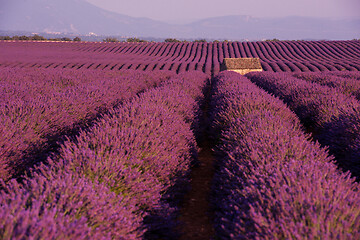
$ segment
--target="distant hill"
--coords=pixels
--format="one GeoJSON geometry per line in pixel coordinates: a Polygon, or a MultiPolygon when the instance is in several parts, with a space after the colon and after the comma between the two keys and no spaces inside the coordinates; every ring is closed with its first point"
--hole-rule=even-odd
{"type": "Polygon", "coordinates": [[[151,35],[169,27],[168,24],[144,18],[136,18],[104,10],[93,5],[83,0],[0,0],[0,30],[44,32],[51,32],[74,33],[87,34],[91,32],[101,35],[111,35],[111,34],[132,36],[137,35],[151,35]]]}
{"type": "Polygon", "coordinates": [[[54,32],[81,34],[95,33],[101,35],[138,36],[161,38],[171,37],[180,38],[204,38],[241,40],[248,39],[253,40],[277,38],[282,39],[347,39],[360,38],[360,19],[354,20],[332,20],[316,18],[297,17],[277,18],[256,18],[249,16],[231,16],[217,17],[205,19],[188,24],[180,25],[170,24],[146,18],[137,18],[108,11],[97,7],[83,0],[0,0],[0,30],[9,31],[54,32]]]}
{"type": "Polygon", "coordinates": [[[264,18],[256,18],[249,16],[225,16],[221,17],[211,18],[192,23],[188,25],[189,29],[194,33],[201,33],[202,37],[208,37],[212,38],[218,36],[226,36],[227,38],[256,39],[270,39],[274,38],[283,39],[330,39],[334,40],[339,39],[349,39],[360,38],[360,19],[354,20],[336,20],[305,17],[264,18]]]}

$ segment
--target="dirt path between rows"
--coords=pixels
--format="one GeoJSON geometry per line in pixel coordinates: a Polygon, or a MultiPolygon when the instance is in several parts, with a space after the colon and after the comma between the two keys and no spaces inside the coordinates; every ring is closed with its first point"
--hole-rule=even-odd
{"type": "Polygon", "coordinates": [[[182,206],[181,204],[179,221],[182,222],[180,232],[183,234],[178,238],[181,240],[200,240],[204,239],[209,240],[214,238],[213,217],[211,206],[209,201],[210,197],[212,180],[214,175],[214,157],[211,148],[212,144],[210,142],[208,135],[208,125],[209,127],[208,118],[209,90],[206,95],[206,101],[203,108],[203,117],[202,124],[206,127],[202,134],[198,143],[200,150],[198,157],[199,164],[193,167],[190,177],[191,181],[190,184],[191,188],[184,198],[182,206]]]}
{"type": "Polygon", "coordinates": [[[209,240],[214,237],[213,220],[209,198],[212,179],[214,174],[212,153],[208,142],[204,142],[201,150],[199,154],[199,158],[200,164],[192,169],[191,178],[191,190],[184,196],[184,203],[180,211],[180,217],[179,219],[183,224],[181,231],[184,234],[178,239],[183,240],[190,240],[194,239],[200,240],[204,239],[209,240]]]}

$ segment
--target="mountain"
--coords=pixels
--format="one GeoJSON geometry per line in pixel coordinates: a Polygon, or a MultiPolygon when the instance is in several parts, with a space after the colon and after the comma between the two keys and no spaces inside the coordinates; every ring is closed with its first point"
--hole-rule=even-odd
{"type": "Polygon", "coordinates": [[[101,35],[135,36],[163,38],[189,38],[194,39],[198,38],[242,40],[247,39],[253,40],[278,38],[279,39],[347,39],[360,38],[360,19],[350,20],[336,20],[316,18],[300,17],[272,18],[256,18],[249,16],[228,16],[209,18],[187,24],[179,25],[171,24],[146,18],[135,18],[101,9],[83,0],[0,0],[0,30],[9,31],[54,32],[81,34],[95,33],[101,35]]]}
{"type": "Polygon", "coordinates": [[[270,39],[274,38],[283,39],[348,39],[360,38],[360,19],[350,20],[337,20],[306,17],[295,17],[297,16],[278,18],[256,18],[249,16],[225,16],[223,17],[210,18],[189,24],[188,27],[194,33],[201,34],[201,37],[218,38],[222,35],[224,38],[247,39],[270,39]]]}
{"type": "Polygon", "coordinates": [[[52,32],[73,33],[86,34],[92,32],[101,35],[110,35],[112,34],[134,36],[135,35],[151,35],[169,27],[168,24],[145,18],[136,18],[104,10],[93,5],[83,0],[0,0],[0,30],[44,32],[52,32]]]}

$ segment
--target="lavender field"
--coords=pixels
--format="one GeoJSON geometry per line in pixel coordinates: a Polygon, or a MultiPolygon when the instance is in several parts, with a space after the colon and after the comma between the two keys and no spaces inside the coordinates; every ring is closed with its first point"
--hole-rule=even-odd
{"type": "Polygon", "coordinates": [[[260,58],[264,71],[279,72],[311,72],[334,71],[360,71],[360,40],[348,40],[346,41],[287,41],[243,42],[199,42],[159,43],[155,42],[135,43],[107,43],[85,42],[15,42],[0,41],[0,67],[8,66],[15,67],[56,68],[117,70],[132,69],[151,71],[156,70],[168,70],[180,72],[196,70],[215,75],[220,72],[220,66],[224,58],[260,58]]]}
{"type": "Polygon", "coordinates": [[[0,195],[0,239],[295,239],[360,239],[360,41],[305,41],[136,43],[42,42],[0,41],[0,195]],[[242,75],[229,71],[219,71],[223,58],[246,58],[258,57],[264,71],[242,75]],[[186,198],[190,200],[197,211],[187,210],[186,198]],[[195,192],[204,192],[204,197],[198,199],[195,192]],[[194,174],[202,174],[197,185],[194,174]],[[203,168],[213,169],[203,173],[197,170],[203,168]],[[181,215],[189,215],[186,221],[181,215]]]}

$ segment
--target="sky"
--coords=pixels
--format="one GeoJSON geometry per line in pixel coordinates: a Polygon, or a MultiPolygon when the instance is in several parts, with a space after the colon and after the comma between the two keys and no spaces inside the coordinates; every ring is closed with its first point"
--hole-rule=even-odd
{"type": "Polygon", "coordinates": [[[165,21],[173,23],[183,23],[203,18],[230,15],[248,15],[256,17],[275,17],[298,16],[336,18],[334,19],[355,18],[360,18],[360,0],[130,0],[85,0],[104,9],[135,17],[145,17],[157,20],[165,21]]]}

